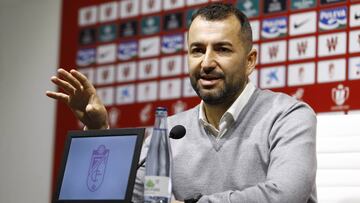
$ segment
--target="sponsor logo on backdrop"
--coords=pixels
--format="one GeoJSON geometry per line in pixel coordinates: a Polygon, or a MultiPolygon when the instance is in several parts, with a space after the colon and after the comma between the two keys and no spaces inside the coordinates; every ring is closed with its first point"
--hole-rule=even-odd
{"type": "Polygon", "coordinates": [[[176,55],[178,56],[163,57],[161,60],[161,76],[165,77],[170,76],[178,75],[182,73],[181,66],[182,59],[181,55],[176,55]]]}
{"type": "Polygon", "coordinates": [[[116,26],[115,24],[111,24],[109,25],[105,25],[100,27],[99,30],[99,37],[98,37],[100,42],[107,42],[112,41],[116,39],[116,26]]]}
{"type": "Polygon", "coordinates": [[[346,37],[347,37],[345,32],[343,32],[341,33],[332,34],[326,35],[320,35],[318,39],[318,56],[328,56],[341,54],[345,54],[346,52],[346,43],[347,45],[346,37]]]}
{"type": "Polygon", "coordinates": [[[105,3],[100,5],[100,10],[99,21],[102,22],[106,22],[110,21],[115,20],[118,18],[118,3],[116,2],[108,2],[110,3],[105,3]]]}
{"type": "Polygon", "coordinates": [[[123,0],[121,1],[120,2],[120,18],[125,18],[137,16],[139,13],[139,0],[123,0]]]}
{"type": "Polygon", "coordinates": [[[161,48],[162,52],[166,54],[173,53],[180,51],[183,49],[183,35],[181,34],[177,34],[175,35],[169,35],[163,36],[162,41],[162,46],[161,48]]]}
{"type": "Polygon", "coordinates": [[[349,105],[344,105],[345,103],[348,99],[350,95],[350,91],[349,87],[345,86],[342,84],[338,84],[337,87],[332,88],[331,91],[331,95],[332,101],[337,105],[331,107],[331,110],[345,110],[349,109],[349,105]]]}
{"type": "Polygon", "coordinates": [[[196,5],[201,4],[207,3],[209,1],[207,0],[187,0],[186,3],[188,6],[196,5]]]}
{"type": "Polygon", "coordinates": [[[357,31],[351,31],[349,35],[349,52],[351,53],[355,53],[360,52],[360,30],[355,30],[357,31]]]}
{"type": "Polygon", "coordinates": [[[316,1],[314,0],[292,0],[291,3],[291,9],[295,10],[302,9],[311,8],[315,6],[316,5],[316,1]]]}
{"type": "Polygon", "coordinates": [[[251,27],[252,29],[253,41],[257,41],[259,40],[260,30],[259,32],[260,28],[260,22],[257,20],[253,20],[255,21],[250,21],[251,27]]]}
{"type": "Polygon", "coordinates": [[[158,83],[155,81],[151,82],[139,83],[137,87],[137,101],[140,102],[145,102],[156,101],[158,97],[157,98],[158,90],[158,83]]]}
{"type": "Polygon", "coordinates": [[[350,8],[350,27],[355,27],[360,26],[360,4],[355,4],[357,5],[351,5],[350,8]]]}
{"type": "Polygon", "coordinates": [[[139,62],[139,73],[138,78],[141,79],[150,79],[155,78],[159,76],[159,63],[158,59],[150,59],[148,60],[143,60],[139,62]]]}
{"type": "Polygon", "coordinates": [[[260,71],[260,87],[263,88],[277,88],[284,87],[285,85],[285,67],[283,66],[277,66],[279,67],[262,68],[260,71]]]}
{"type": "Polygon", "coordinates": [[[289,34],[292,35],[298,35],[311,33],[315,33],[316,31],[316,25],[317,13],[314,11],[310,11],[312,12],[308,12],[295,14],[290,15],[289,26],[289,34]]]}
{"type": "Polygon", "coordinates": [[[331,82],[344,81],[346,77],[346,64],[345,59],[337,59],[335,60],[318,61],[318,73],[317,75],[318,77],[318,83],[326,83],[331,82]]]}
{"type": "Polygon", "coordinates": [[[148,57],[157,56],[160,54],[160,38],[158,37],[152,37],[150,38],[144,38],[140,40],[139,45],[139,54],[140,58],[148,57]]]}
{"type": "Polygon", "coordinates": [[[139,116],[141,124],[142,123],[146,123],[150,120],[151,116],[151,115],[153,112],[153,106],[152,104],[149,104],[145,105],[143,109],[141,109],[139,116]]]}
{"type": "Polygon", "coordinates": [[[148,14],[152,13],[159,12],[161,8],[161,1],[155,0],[142,0],[141,3],[142,1],[141,8],[141,13],[144,14],[148,14]]]}
{"type": "Polygon", "coordinates": [[[260,55],[261,57],[261,61],[259,61],[263,64],[278,62],[282,62],[286,60],[286,49],[287,43],[284,39],[283,41],[279,41],[266,43],[262,43],[261,46],[261,51],[260,55]]]}
{"type": "Polygon", "coordinates": [[[91,6],[89,7],[85,7],[80,9],[79,12],[78,17],[78,24],[81,26],[85,26],[95,24],[97,21],[97,7],[95,6],[91,6]]]}
{"type": "Polygon", "coordinates": [[[187,106],[188,105],[184,102],[180,100],[176,101],[174,104],[173,102],[172,109],[172,110],[174,113],[175,114],[185,111],[185,110],[187,106]]]}
{"type": "Polygon", "coordinates": [[[119,82],[125,82],[134,81],[136,78],[136,63],[134,62],[130,62],[128,63],[120,63],[117,68],[117,77],[116,81],[119,82]]]}
{"type": "Polygon", "coordinates": [[[147,17],[142,19],[141,22],[141,26],[142,34],[145,35],[149,35],[157,33],[160,31],[160,17],[158,16],[150,16],[152,17],[147,17]]]}
{"type": "Polygon", "coordinates": [[[163,23],[164,30],[169,30],[178,29],[182,27],[182,13],[170,13],[172,14],[165,15],[164,18],[164,25],[163,23]]]}
{"type": "Polygon", "coordinates": [[[347,0],[321,0],[321,2],[320,0],[321,4],[328,4],[335,3],[344,2],[347,0]]]}
{"type": "Polygon", "coordinates": [[[93,68],[81,68],[77,70],[84,75],[90,82],[94,84],[95,83],[94,70],[93,68]]]}
{"type": "Polygon", "coordinates": [[[88,48],[86,49],[82,49],[78,50],[77,55],[76,64],[79,66],[87,66],[95,62],[96,56],[96,50],[93,48],[88,48]]]}
{"type": "Polygon", "coordinates": [[[183,79],[183,97],[196,97],[197,95],[195,91],[194,90],[191,85],[190,81],[191,80],[187,77],[183,79]]]}
{"type": "Polygon", "coordinates": [[[137,57],[138,45],[136,41],[129,41],[127,42],[123,42],[119,44],[118,49],[118,54],[117,52],[118,59],[123,60],[127,60],[137,57]]]}
{"type": "Polygon", "coordinates": [[[164,4],[164,10],[168,10],[180,8],[184,6],[185,5],[185,1],[184,3],[185,0],[165,0],[163,6],[164,4]]]}
{"type": "Polygon", "coordinates": [[[109,44],[107,45],[98,46],[97,49],[97,56],[96,60],[98,64],[108,63],[115,62],[116,58],[116,45],[114,44],[109,44]]]}
{"type": "Polygon", "coordinates": [[[332,30],[336,29],[345,28],[347,23],[347,7],[341,7],[339,8],[334,8],[320,11],[319,18],[319,26],[320,30],[324,31],[327,30],[332,30]]]}
{"type": "Polygon", "coordinates": [[[286,7],[287,0],[266,0],[268,1],[263,1],[264,5],[264,13],[271,13],[285,11],[287,6],[286,7]]]}
{"type": "Polygon", "coordinates": [[[161,80],[160,83],[160,99],[162,100],[175,99],[180,98],[181,94],[181,79],[170,79],[168,80],[161,80]]]}
{"type": "Polygon", "coordinates": [[[120,118],[121,111],[118,108],[114,107],[110,109],[109,112],[109,116],[110,126],[113,128],[118,127],[117,122],[118,124],[118,121],[120,118]]]}
{"type": "Polygon", "coordinates": [[[259,15],[259,1],[257,0],[238,0],[236,5],[238,9],[242,11],[247,17],[254,17],[259,15]]]}
{"type": "Polygon", "coordinates": [[[97,94],[103,103],[106,107],[109,106],[113,105],[114,103],[114,87],[103,87],[101,88],[97,88],[97,94]]]}
{"type": "Polygon", "coordinates": [[[87,29],[83,29],[80,31],[79,40],[79,44],[82,45],[87,45],[95,43],[96,39],[96,30],[93,28],[85,28],[87,29]]]}
{"type": "Polygon", "coordinates": [[[106,170],[107,162],[110,152],[111,151],[105,147],[107,146],[103,145],[99,145],[98,148],[93,150],[92,155],[90,159],[90,164],[87,177],[87,187],[89,191],[94,192],[98,190],[101,186],[104,179],[106,170]]]}
{"type": "Polygon", "coordinates": [[[108,66],[97,67],[96,70],[96,84],[99,85],[110,84],[114,82],[115,76],[115,66],[113,65],[106,65],[108,66]]]}
{"type": "Polygon", "coordinates": [[[135,85],[133,84],[128,84],[126,85],[122,85],[117,87],[116,90],[116,104],[122,105],[125,104],[131,104],[135,103],[135,85]]]}
{"type": "Polygon", "coordinates": [[[360,57],[353,57],[349,59],[349,80],[359,80],[360,78],[360,57]]]}
{"type": "Polygon", "coordinates": [[[287,18],[285,17],[277,17],[279,18],[264,19],[262,23],[261,37],[269,39],[273,38],[285,36],[287,33],[287,18]]]}
{"type": "Polygon", "coordinates": [[[305,91],[303,88],[298,88],[295,92],[291,93],[291,96],[296,99],[302,101],[303,99],[303,98],[305,91]]]}
{"type": "Polygon", "coordinates": [[[289,42],[289,50],[288,54],[289,56],[289,60],[297,60],[302,59],[311,58],[315,57],[316,53],[316,39],[313,35],[312,37],[310,37],[291,39],[289,42]]]}
{"type": "Polygon", "coordinates": [[[315,64],[313,63],[304,63],[300,64],[295,64],[289,65],[288,70],[288,85],[291,86],[307,85],[316,83],[315,82],[315,64]]]}
{"type": "Polygon", "coordinates": [[[124,23],[120,24],[120,37],[129,37],[137,35],[138,32],[137,29],[138,24],[137,21],[133,20],[135,21],[128,21],[124,23]]]}

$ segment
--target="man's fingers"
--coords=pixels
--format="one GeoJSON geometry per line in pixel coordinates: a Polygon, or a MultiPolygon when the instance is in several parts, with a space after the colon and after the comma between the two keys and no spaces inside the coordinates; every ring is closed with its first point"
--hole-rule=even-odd
{"type": "Polygon", "coordinates": [[[67,103],[68,103],[69,97],[69,96],[63,93],[54,92],[50,91],[46,91],[46,95],[51,98],[62,101],[62,102],[67,103]]]}
{"type": "Polygon", "coordinates": [[[63,69],[58,69],[58,73],[69,83],[76,89],[78,90],[82,90],[82,86],[80,82],[71,74],[65,70],[63,69]]]}
{"type": "Polygon", "coordinates": [[[62,89],[67,93],[71,95],[74,95],[75,93],[75,88],[70,84],[69,83],[54,76],[51,79],[51,81],[62,89]]]}
{"type": "Polygon", "coordinates": [[[89,88],[93,88],[93,86],[87,78],[87,77],[78,71],[73,69],[70,72],[72,76],[73,76],[82,84],[85,89],[89,88]]]}

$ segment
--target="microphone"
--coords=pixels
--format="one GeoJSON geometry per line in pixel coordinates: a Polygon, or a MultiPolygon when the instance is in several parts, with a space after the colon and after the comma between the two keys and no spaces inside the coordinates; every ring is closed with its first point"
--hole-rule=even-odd
{"type": "Polygon", "coordinates": [[[177,126],[174,126],[171,130],[169,134],[169,137],[173,139],[180,139],[184,137],[186,133],[186,130],[184,126],[180,125],[175,125],[177,126]]]}
{"type": "MultiPolygon", "coordinates": [[[[175,126],[170,130],[169,137],[173,139],[180,139],[184,137],[186,133],[186,130],[184,126],[180,125],[177,125],[175,126]]],[[[146,157],[142,159],[138,165],[137,168],[138,169],[145,163],[146,159],[146,157]]]]}

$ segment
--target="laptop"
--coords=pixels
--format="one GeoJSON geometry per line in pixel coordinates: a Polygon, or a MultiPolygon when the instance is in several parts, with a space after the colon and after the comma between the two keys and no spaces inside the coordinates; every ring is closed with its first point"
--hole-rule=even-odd
{"type": "Polygon", "coordinates": [[[83,131],[70,131],[65,145],[64,156],[57,184],[57,189],[54,196],[53,203],[87,202],[92,203],[106,202],[113,203],[127,203],[131,202],[132,195],[137,171],[137,165],[139,161],[145,130],[144,128],[134,128],[130,129],[91,130],[83,131]]]}

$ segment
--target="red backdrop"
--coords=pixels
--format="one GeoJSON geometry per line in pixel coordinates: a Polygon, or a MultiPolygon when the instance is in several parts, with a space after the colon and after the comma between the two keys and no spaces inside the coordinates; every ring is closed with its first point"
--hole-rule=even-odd
{"type": "MultiPolygon", "coordinates": [[[[153,114],[156,106],[166,106],[171,114],[188,109],[198,104],[199,100],[191,89],[187,78],[185,37],[189,15],[194,9],[210,2],[210,0],[166,0],[162,1],[146,0],[126,0],[118,1],[102,0],[63,0],[61,28],[60,67],[69,70],[75,67],[89,77],[96,87],[110,114],[111,127],[151,126],[153,122],[153,114]]],[[[347,113],[360,108],[360,2],[339,0],[335,1],[320,0],[267,2],[246,0],[233,0],[228,2],[235,4],[249,16],[254,30],[254,43],[259,52],[259,59],[256,71],[251,76],[251,81],[261,88],[266,88],[286,93],[306,102],[317,112],[343,111],[347,113]]],[[[55,183],[60,165],[67,130],[82,129],[82,127],[65,104],[57,103],[55,146],[53,169],[53,183],[55,183]]]]}

